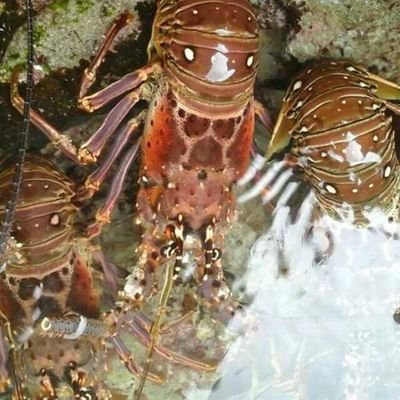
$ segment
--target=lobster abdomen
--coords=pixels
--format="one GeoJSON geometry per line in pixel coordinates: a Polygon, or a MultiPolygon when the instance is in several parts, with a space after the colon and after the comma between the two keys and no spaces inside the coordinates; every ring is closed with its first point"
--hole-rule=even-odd
{"type": "Polygon", "coordinates": [[[373,80],[365,69],[345,61],[339,62],[326,62],[303,71],[293,82],[284,100],[284,106],[272,140],[285,136],[284,130],[289,131],[291,139],[291,151],[300,161],[304,168],[305,177],[314,189],[320,204],[328,213],[337,214],[339,208],[344,204],[351,205],[356,223],[365,221],[364,213],[376,205],[389,213],[393,210],[398,198],[399,164],[396,153],[392,117],[388,112],[385,101],[376,94],[379,84],[373,80]]]}
{"type": "MultiPolygon", "coordinates": [[[[77,209],[73,202],[75,195],[75,185],[50,162],[44,158],[29,154],[26,159],[19,200],[16,208],[15,221],[12,233],[16,243],[10,245],[6,269],[2,276],[0,291],[6,295],[0,304],[2,311],[15,323],[29,322],[35,308],[39,307],[43,315],[59,315],[69,307],[88,316],[98,316],[98,297],[92,291],[92,277],[85,257],[81,257],[76,240],[77,232],[74,225],[77,209]]],[[[1,165],[0,182],[0,215],[2,214],[12,186],[13,170],[13,159],[8,159],[1,165]]]]}
{"type": "Polygon", "coordinates": [[[225,0],[205,1],[182,0],[172,1],[159,2],[158,10],[154,24],[153,39],[150,49],[154,46],[162,62],[168,81],[173,84],[172,90],[179,95],[181,101],[186,103],[194,108],[205,107],[211,103],[216,105],[238,103],[244,104],[252,94],[259,57],[259,49],[257,23],[253,7],[248,0],[229,1],[225,0]]]}

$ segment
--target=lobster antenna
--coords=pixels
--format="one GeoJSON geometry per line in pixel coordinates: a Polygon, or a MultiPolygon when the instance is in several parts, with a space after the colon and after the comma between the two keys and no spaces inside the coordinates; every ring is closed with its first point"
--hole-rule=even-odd
{"type": "Polygon", "coordinates": [[[5,215],[0,234],[0,273],[4,271],[7,263],[6,258],[6,252],[9,239],[10,239],[12,226],[14,220],[16,208],[23,177],[23,169],[29,141],[30,121],[30,107],[32,95],[33,79],[33,31],[32,4],[31,0],[25,0],[25,6],[27,14],[27,69],[26,90],[24,102],[22,131],[19,136],[20,142],[18,148],[17,160],[15,166],[15,170],[13,179],[11,196],[6,205],[5,211],[5,215]]]}

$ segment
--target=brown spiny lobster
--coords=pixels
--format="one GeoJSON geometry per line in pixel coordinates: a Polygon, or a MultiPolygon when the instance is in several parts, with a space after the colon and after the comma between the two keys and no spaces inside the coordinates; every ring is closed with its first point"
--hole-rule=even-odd
{"type": "MultiPolygon", "coordinates": [[[[106,342],[117,354],[131,373],[140,376],[141,370],[120,337],[124,331],[129,332],[147,347],[150,343],[151,320],[120,303],[110,311],[102,313],[100,309],[100,293],[93,287],[92,260],[96,259],[102,265],[106,282],[112,282],[113,272],[99,248],[94,246],[86,236],[78,233],[76,222],[80,202],[77,186],[49,161],[40,156],[28,155],[24,167],[22,184],[16,210],[12,233],[6,254],[7,266],[0,276],[0,340],[0,389],[6,391],[9,369],[12,373],[15,389],[13,398],[19,400],[26,399],[22,383],[30,387],[29,398],[42,399],[57,399],[63,382],[69,389],[70,395],[82,399],[105,399],[112,398],[108,390],[89,371],[101,372],[101,368],[92,367],[104,358],[105,349],[102,343],[106,342]],[[7,364],[6,336],[12,351],[7,364]]],[[[14,159],[9,159],[0,165],[0,216],[5,214],[5,204],[11,191],[14,159]]],[[[202,371],[214,370],[214,365],[196,361],[157,345],[155,351],[168,360],[202,371]]],[[[149,377],[152,381],[161,383],[164,378],[151,372],[149,377]]],[[[163,329],[166,333],[171,330],[170,326],[163,329]]]]}
{"type": "MultiPolygon", "coordinates": [[[[360,226],[368,224],[369,215],[374,208],[380,208],[390,220],[398,220],[400,167],[396,146],[396,132],[393,122],[394,114],[400,115],[400,106],[393,102],[400,99],[400,86],[371,73],[361,66],[348,61],[323,61],[305,68],[292,82],[285,96],[265,157],[268,161],[283,153],[285,157],[281,165],[296,165],[302,172],[304,179],[314,190],[318,206],[322,212],[340,219],[350,219],[353,224],[360,226]]],[[[246,199],[260,193],[272,180],[261,178],[263,184],[257,186],[256,190],[251,189],[242,199],[246,199]]],[[[266,190],[264,199],[269,200],[273,190],[266,190]]]]}
{"type": "MultiPolygon", "coordinates": [[[[102,164],[84,183],[89,194],[93,194],[99,187],[110,167],[120,155],[124,146],[140,125],[144,124],[143,133],[137,143],[141,148],[130,147],[120,164],[104,207],[97,214],[97,221],[91,230],[91,234],[99,233],[102,225],[109,221],[110,214],[120,193],[129,168],[138,153],[141,157],[139,188],[137,199],[138,220],[144,229],[143,240],[138,251],[140,259],[128,278],[122,295],[134,305],[153,294],[154,276],[161,265],[166,265],[164,286],[161,292],[157,315],[151,330],[152,341],[150,346],[147,367],[137,394],[139,398],[150,365],[151,355],[172,286],[184,266],[183,254],[194,253],[197,265],[194,276],[200,283],[200,293],[224,315],[233,313],[235,307],[230,300],[230,291],[225,282],[221,260],[224,233],[235,214],[233,188],[248,166],[252,144],[255,114],[268,129],[270,124],[268,113],[254,98],[253,90],[259,58],[259,39],[255,11],[249,0],[159,0],[148,50],[148,63],[142,68],[126,75],[116,82],[94,94],[87,96],[87,91],[94,82],[98,68],[118,31],[129,22],[130,16],[124,13],[111,27],[91,66],[86,69],[81,83],[78,102],[82,109],[91,113],[123,95],[107,116],[104,122],[88,141],[78,148],[73,145],[68,137],[59,133],[36,113],[32,112],[32,120],[62,152],[77,163],[88,164],[97,160],[107,142],[139,100],[148,101],[148,109],[127,122],[115,135],[115,140],[102,164]]],[[[17,109],[21,110],[21,100],[17,91],[17,76],[14,76],[12,100],[17,109]]]]}

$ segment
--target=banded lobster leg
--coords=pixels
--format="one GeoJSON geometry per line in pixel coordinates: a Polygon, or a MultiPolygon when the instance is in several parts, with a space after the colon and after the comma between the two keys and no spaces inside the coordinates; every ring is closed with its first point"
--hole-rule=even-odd
{"type": "MultiPolygon", "coordinates": [[[[106,142],[133,105],[138,101],[138,97],[134,94],[128,98],[123,99],[110,113],[98,131],[94,133],[88,146],[84,145],[78,149],[72,144],[67,136],[60,133],[33,110],[29,112],[34,125],[47,135],[63,153],[78,164],[85,164],[96,161],[106,142]]],[[[99,189],[111,167],[121,154],[128,141],[141,125],[145,117],[145,113],[141,112],[138,116],[128,121],[119,132],[108,153],[99,166],[87,179],[77,192],[77,200],[86,200],[92,197],[99,189]]],[[[89,227],[87,235],[91,237],[99,234],[103,225],[109,222],[111,214],[120,193],[129,168],[137,155],[140,144],[140,138],[130,147],[124,156],[113,179],[111,188],[103,206],[96,214],[96,222],[89,227]]],[[[21,111],[22,99],[18,92],[18,83],[19,70],[15,69],[13,76],[11,90],[12,102],[17,109],[21,111]]]]}
{"type": "MultiPolygon", "coordinates": [[[[61,133],[47,122],[36,111],[30,110],[31,120],[49,139],[61,152],[76,163],[84,165],[96,162],[107,142],[129,112],[139,100],[150,100],[153,89],[152,83],[142,84],[147,81],[151,75],[157,73],[159,68],[158,64],[148,66],[127,75],[108,87],[90,96],[83,97],[95,80],[97,70],[119,31],[124,28],[131,19],[130,14],[124,13],[110,28],[104,41],[90,67],[86,69],[80,86],[78,103],[81,108],[89,112],[95,111],[119,96],[128,92],[109,113],[102,124],[90,138],[78,148],[73,144],[68,136],[61,133]]],[[[118,133],[116,138],[110,149],[109,153],[98,168],[90,175],[78,192],[77,198],[83,200],[92,197],[99,189],[111,167],[118,158],[131,137],[138,129],[145,119],[145,112],[141,112],[138,116],[129,120],[118,133]]],[[[96,214],[96,222],[89,227],[87,235],[91,237],[99,234],[103,225],[109,222],[110,216],[122,189],[129,167],[137,155],[141,140],[137,140],[133,147],[129,149],[120,164],[118,171],[113,179],[113,183],[103,207],[96,214]]],[[[11,83],[11,100],[17,111],[22,112],[23,101],[18,92],[19,68],[17,67],[14,71],[11,83]]]]}
{"type": "MultiPolygon", "coordinates": [[[[156,76],[162,71],[160,64],[156,62],[147,65],[133,72],[126,75],[117,81],[96,93],[86,96],[88,89],[92,86],[96,79],[97,72],[118,33],[122,29],[131,21],[132,17],[128,12],[125,12],[112,24],[107,34],[94,59],[88,68],[86,68],[80,86],[78,101],[79,107],[88,112],[92,112],[102,107],[120,95],[134,87],[136,87],[156,76]]],[[[254,101],[254,111],[269,134],[273,129],[273,122],[267,109],[258,101],[254,101]]],[[[151,46],[149,46],[148,53],[151,54],[151,46]]]]}
{"type": "Polygon", "coordinates": [[[17,345],[14,339],[14,335],[12,331],[11,325],[9,320],[0,308],[0,394],[9,390],[10,386],[10,380],[9,371],[11,371],[11,376],[15,385],[14,391],[17,399],[23,399],[23,391],[20,379],[17,375],[16,368],[16,353],[17,345]]]}
{"type": "MultiPolygon", "coordinates": [[[[147,347],[152,343],[151,330],[154,325],[152,321],[143,314],[128,310],[123,307],[111,311],[104,314],[103,320],[96,320],[72,315],[61,318],[46,318],[41,321],[41,334],[51,338],[77,339],[81,337],[92,340],[104,340],[110,343],[117,352],[119,357],[129,371],[136,376],[143,376],[142,368],[137,364],[133,355],[128,349],[121,338],[121,334],[126,330],[133,334],[139,341],[147,347]]],[[[211,372],[217,368],[217,363],[212,360],[206,362],[202,362],[180,354],[159,344],[155,344],[154,349],[155,353],[159,354],[162,358],[180,365],[189,367],[195,370],[211,372]]],[[[167,335],[173,333],[176,328],[186,319],[190,318],[192,313],[189,313],[162,327],[158,332],[162,335],[167,335]]],[[[165,379],[161,376],[148,371],[147,377],[154,383],[163,383],[165,379]]]]}

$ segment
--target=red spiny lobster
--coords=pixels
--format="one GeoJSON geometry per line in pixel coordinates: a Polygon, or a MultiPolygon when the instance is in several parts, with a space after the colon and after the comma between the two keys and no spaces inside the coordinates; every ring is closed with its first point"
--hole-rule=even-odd
{"type": "MultiPolygon", "coordinates": [[[[9,370],[15,371],[15,399],[20,400],[24,399],[21,381],[33,388],[29,391],[31,398],[44,399],[57,399],[61,382],[65,381],[72,395],[84,399],[111,399],[110,392],[91,375],[84,372],[93,370],[94,357],[104,358],[98,348],[103,348],[102,341],[108,342],[133,374],[140,375],[141,371],[121,339],[121,333],[126,329],[147,347],[150,342],[149,333],[151,322],[143,316],[121,305],[111,311],[100,315],[99,293],[94,289],[91,266],[94,256],[102,265],[107,277],[112,277],[113,272],[105,261],[100,250],[92,245],[87,238],[79,236],[75,225],[79,199],[75,185],[50,162],[42,157],[29,155],[24,166],[24,174],[15,216],[14,226],[7,254],[7,267],[0,277],[0,315],[2,322],[0,338],[4,342],[0,346],[0,389],[6,391],[7,370],[4,334],[13,348],[9,370]],[[33,381],[37,375],[40,381],[36,388],[33,381]]],[[[13,160],[9,160],[0,165],[0,215],[4,215],[6,201],[12,188],[13,160]]],[[[168,360],[200,370],[212,370],[215,366],[190,359],[158,345],[154,350],[168,360]]],[[[162,383],[163,377],[150,373],[150,380],[162,383]]]]}
{"type": "MultiPolygon", "coordinates": [[[[266,159],[270,160],[279,154],[288,150],[285,157],[289,165],[298,165],[303,172],[304,179],[314,190],[318,205],[322,211],[336,218],[351,218],[353,224],[362,225],[368,224],[368,215],[375,207],[380,209],[391,219],[398,219],[399,187],[400,172],[398,155],[396,151],[396,133],[392,119],[394,114],[400,114],[400,107],[392,101],[400,99],[400,86],[368,72],[365,68],[347,61],[325,61],[305,69],[293,80],[284,99],[284,103],[278,117],[266,155],[266,159]]],[[[264,185],[260,185],[256,190],[246,194],[244,199],[254,196],[271,181],[264,180],[264,185]]],[[[271,191],[267,190],[266,199],[271,198],[271,191]]]]}
{"type": "MultiPolygon", "coordinates": [[[[59,133],[37,114],[32,111],[32,120],[66,155],[76,162],[84,164],[96,161],[106,143],[139,99],[149,102],[148,110],[127,122],[118,133],[109,153],[98,169],[87,179],[85,186],[89,196],[96,191],[110,168],[135,130],[144,122],[143,136],[138,141],[141,156],[140,187],[137,199],[138,218],[144,229],[143,241],[139,249],[139,260],[128,279],[123,292],[125,298],[135,305],[152,294],[154,274],[167,259],[167,270],[158,310],[151,332],[152,340],[149,350],[148,369],[159,326],[173,282],[182,269],[184,251],[193,252],[198,259],[195,277],[200,283],[200,293],[223,313],[233,313],[233,306],[229,301],[230,291],[225,283],[221,261],[224,231],[234,216],[233,188],[248,166],[252,143],[255,113],[268,128],[269,116],[262,106],[254,100],[253,89],[259,57],[259,45],[256,14],[249,0],[216,0],[212,1],[186,0],[159,0],[153,27],[152,38],[148,48],[148,65],[123,77],[118,81],[94,94],[86,96],[87,90],[95,80],[97,70],[118,31],[130,20],[126,13],[113,25],[91,66],[86,71],[79,91],[79,106],[90,113],[124,94],[101,126],[85,144],[77,149],[66,136],[59,133]]],[[[107,222],[120,192],[128,170],[138,152],[136,147],[131,147],[122,160],[104,207],[98,213],[90,234],[99,234],[102,225],[107,222]]],[[[14,77],[12,100],[17,109],[21,110],[21,101],[17,92],[17,77],[14,77]]],[[[144,385],[145,373],[139,391],[138,397],[144,385]]]]}

